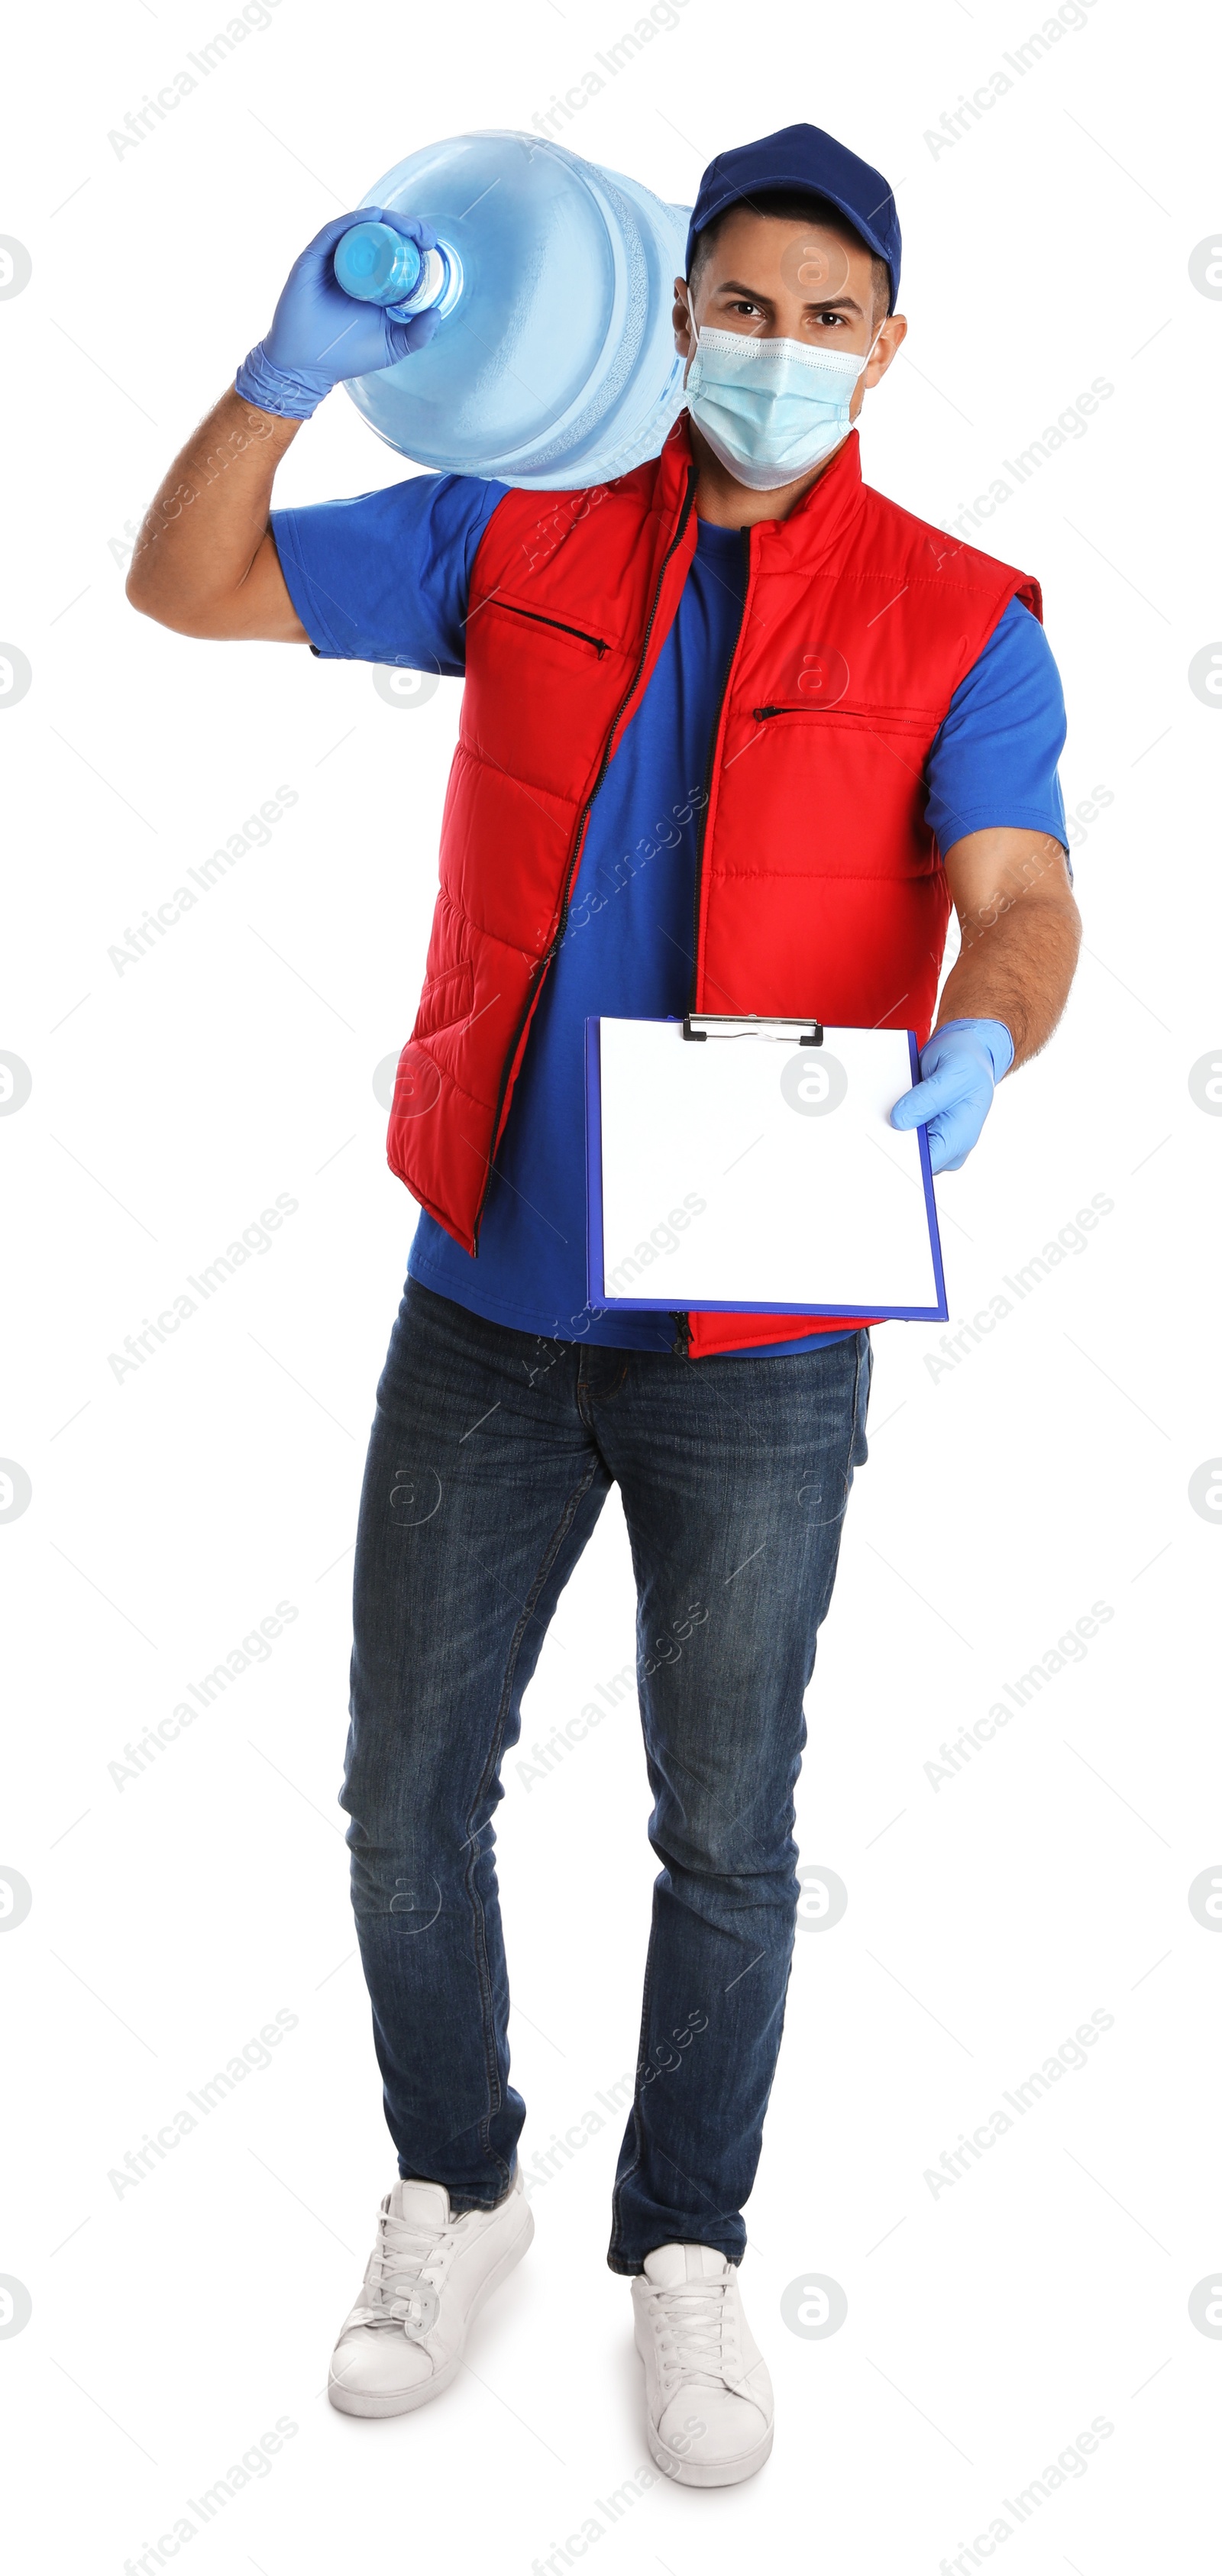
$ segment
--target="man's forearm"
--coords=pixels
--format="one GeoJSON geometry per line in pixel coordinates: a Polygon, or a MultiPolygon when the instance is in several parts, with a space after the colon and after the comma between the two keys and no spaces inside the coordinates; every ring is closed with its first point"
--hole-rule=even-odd
{"type": "MultiPolygon", "coordinates": [[[[269,507],[276,468],[301,424],[257,409],[231,389],[207,416],[171,466],[142,524],[126,586],[129,601],[146,615],[188,634],[234,636],[244,633],[242,593],[267,535],[269,507]]],[[[257,601],[252,594],[250,632],[261,632],[257,601]]]]}
{"type": "Polygon", "coordinates": [[[955,1019],[996,1020],[1010,1031],[1017,1066],[1043,1047],[1061,1016],[1074,974],[1081,932],[1062,843],[1051,835],[1012,826],[984,828],[961,839],[946,851],[945,868],[962,935],[960,955],[946,983],[939,1008],[938,1026],[955,1019]]]}
{"type": "Polygon", "coordinates": [[[1047,1041],[1059,1021],[1073,979],[1081,936],[1080,918],[1072,896],[1041,900],[1020,896],[988,921],[964,923],[962,951],[944,986],[938,1016],[938,1026],[952,1019],[991,1019],[1004,1023],[1013,1038],[1015,1068],[1036,1053],[1047,1041]]]}

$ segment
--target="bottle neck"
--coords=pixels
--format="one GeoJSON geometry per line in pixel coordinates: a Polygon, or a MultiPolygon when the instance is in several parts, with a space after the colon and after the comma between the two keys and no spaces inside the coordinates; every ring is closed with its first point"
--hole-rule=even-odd
{"type": "Polygon", "coordinates": [[[448,284],[448,264],[445,253],[439,248],[416,253],[413,245],[404,241],[403,250],[415,253],[415,277],[404,284],[395,295],[393,308],[396,314],[405,318],[434,308],[440,304],[448,284]]]}
{"type": "Polygon", "coordinates": [[[431,310],[443,315],[452,310],[462,290],[462,266],[457,252],[446,242],[426,250],[385,222],[373,220],[351,227],[336,246],[333,265],[338,284],[354,299],[379,305],[395,319],[407,319],[431,310]]]}

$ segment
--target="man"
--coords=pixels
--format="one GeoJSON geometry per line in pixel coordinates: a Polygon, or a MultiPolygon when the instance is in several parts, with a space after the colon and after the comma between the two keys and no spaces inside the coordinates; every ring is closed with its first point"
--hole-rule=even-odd
{"type": "Polygon", "coordinates": [[[174,466],[150,514],[128,586],[134,605],[186,635],[311,642],[314,651],[467,675],[424,993],[395,1087],[390,1158],[422,1206],[372,1432],[358,1538],[347,1807],[357,1922],[399,2179],[382,2204],[376,2249],[332,2362],[332,2402],[356,2415],[396,2415],[436,2395],[459,2370],[469,2318],[531,2239],[516,2150],[525,2107],[508,2079],[508,1992],[492,1845],[500,1771],[552,1612],[613,1483],[619,1484],[637,1571],[640,1694],[658,1872],[634,2102],[616,2172],[609,2264],[631,2278],[652,2456],[676,2481],[710,2487],[750,2476],[772,2447],[772,2388],[744,2317],[736,2273],[782,2026],[797,1894],[792,1821],[809,1683],[854,1468],[864,1460],[870,1319],[594,1311],[586,1298],[582,1038],[586,1015],[665,1016],[703,1008],[913,1028],[928,1039],[952,899],[963,943],[897,1125],[927,1124],[935,1169],[959,1167],[980,1132],[997,1080],[1044,1045],[1066,1001],[1078,939],[1056,769],[1065,723],[1034,581],[924,525],[862,485],[854,419],[900,349],[899,226],[885,180],[819,129],[801,125],[718,158],[702,180],[673,314],[688,401],[659,458],[595,492],[545,496],[447,474],[268,518],[275,464],[330,384],[408,353],[429,331],[343,299],[330,255],[350,216],[328,224],[294,267],[268,336],[174,466]]]}

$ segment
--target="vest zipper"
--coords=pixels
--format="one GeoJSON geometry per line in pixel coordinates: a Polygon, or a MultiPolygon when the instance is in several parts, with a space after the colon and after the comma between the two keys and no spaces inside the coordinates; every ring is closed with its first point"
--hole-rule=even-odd
{"type": "Polygon", "coordinates": [[[745,620],[746,602],[750,581],[750,534],[747,528],[740,531],[743,540],[746,574],[739,625],[727,664],[710,738],[704,785],[704,798],[698,834],[694,897],[692,971],[688,1004],[689,1013],[697,1008],[697,982],[703,859],[713,765],[725,702],[745,620]]]}
{"type": "Polygon", "coordinates": [[[661,565],[636,667],[609,729],[598,774],[578,821],[574,845],[563,890],[561,914],[556,935],[545,962],[550,962],[561,942],[566,925],[572,885],[590,812],[609,766],[610,748],[621,717],[634,692],[645,664],[666,571],[682,539],[694,500],[698,469],[693,463],[688,470],[688,486],[674,535],[661,565]]]}
{"type": "Polygon", "coordinates": [[[622,715],[632,697],[645,664],[666,572],[684,534],[694,501],[698,470],[694,463],[688,467],[687,488],[675,531],[661,564],[638,659],[633,675],[616,711],[607,735],[596,779],[578,817],[562,891],[561,909],[556,934],[540,962],[537,977],[520,1013],[502,1067],[493,1122],[494,1142],[473,1227],[476,1248],[491,1179],[498,1132],[510,1070],[524,1029],[546,973],[558,950],[566,927],[571,891],[589,815],[609,765],[610,747],[622,715]]]}
{"type": "MultiPolygon", "coordinates": [[[[689,1012],[697,1008],[697,984],[703,860],[713,765],[725,703],[745,621],[747,595],[750,587],[750,532],[744,528],[741,533],[745,560],[745,577],[739,624],[727,662],[710,738],[704,783],[704,799],[698,832],[693,909],[693,936],[692,967],[688,1004],[689,1012]]],[[[690,1315],[676,1315],[678,1331],[675,1347],[676,1356],[689,1357],[692,1342],[690,1315]]]]}
{"type": "Polygon", "coordinates": [[[537,612],[530,611],[498,598],[494,598],[487,603],[507,613],[517,614],[536,622],[544,624],[583,640],[594,647],[600,660],[610,648],[606,640],[597,637],[564,622],[537,612]]]}

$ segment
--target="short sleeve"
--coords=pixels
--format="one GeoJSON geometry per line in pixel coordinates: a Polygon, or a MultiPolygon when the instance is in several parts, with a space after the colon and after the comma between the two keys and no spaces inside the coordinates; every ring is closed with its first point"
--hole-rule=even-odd
{"type": "Polygon", "coordinates": [[[466,476],[421,474],[369,494],[271,514],[271,528],[286,584],[299,617],[319,656],[395,664],[462,677],[465,667],[465,624],[472,568],[480,539],[507,486],[466,476]]]}
{"type": "Polygon", "coordinates": [[[943,853],[971,831],[1008,826],[1046,833],[1068,847],[1064,808],[1056,766],[1067,734],[1060,675],[1040,622],[1015,598],[1008,605],[980,656],[956,690],[926,765],[927,820],[943,853]]]}

